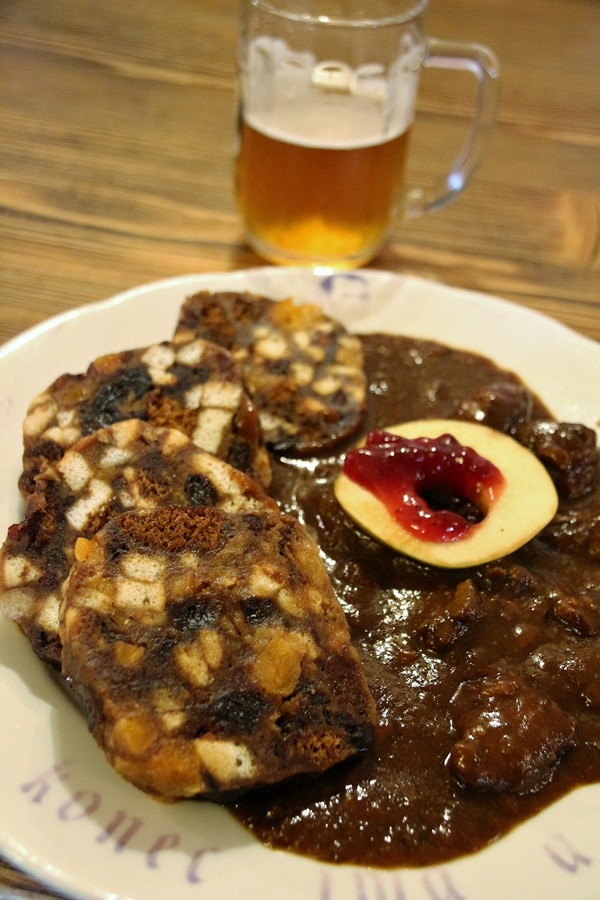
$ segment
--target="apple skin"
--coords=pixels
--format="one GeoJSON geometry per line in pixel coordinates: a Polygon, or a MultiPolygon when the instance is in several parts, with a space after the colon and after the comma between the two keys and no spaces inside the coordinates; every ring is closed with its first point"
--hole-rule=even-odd
{"type": "Polygon", "coordinates": [[[558,508],[558,496],[551,478],[541,462],[528,450],[512,438],[489,427],[470,422],[444,419],[427,419],[403,423],[385,428],[387,432],[407,438],[436,438],[449,433],[461,444],[471,448],[498,468],[504,478],[503,488],[491,503],[482,521],[472,526],[467,535],[450,542],[427,541],[402,526],[376,496],[341,472],[334,484],[335,497],[349,516],[367,533],[401,553],[433,566],[445,568],[467,568],[498,559],[516,550],[528,542],[552,520],[558,508]]]}

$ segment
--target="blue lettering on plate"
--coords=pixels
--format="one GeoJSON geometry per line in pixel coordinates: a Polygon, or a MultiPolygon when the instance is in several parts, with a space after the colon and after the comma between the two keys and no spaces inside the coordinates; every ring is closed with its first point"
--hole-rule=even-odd
{"type": "MultiPolygon", "coordinates": [[[[31,802],[48,806],[54,805],[54,810],[59,822],[67,824],[93,818],[105,823],[96,837],[96,843],[111,845],[116,853],[122,853],[135,837],[145,852],[145,865],[148,870],[160,869],[159,857],[161,853],[180,847],[182,843],[181,835],[176,832],[149,836],[147,823],[139,816],[130,814],[126,809],[107,809],[106,801],[101,792],[87,789],[74,789],[69,791],[66,801],[62,791],[58,800],[54,788],[71,780],[72,774],[69,769],[73,762],[55,764],[20,786],[21,793],[28,794],[31,802]]],[[[217,854],[221,852],[217,847],[201,847],[187,855],[182,880],[193,885],[202,882],[200,868],[207,854],[217,854]]]]}
{"type": "MultiPolygon", "coordinates": [[[[354,891],[349,891],[347,885],[341,886],[336,890],[332,884],[331,874],[328,870],[323,872],[321,885],[320,900],[411,900],[403,886],[400,874],[396,872],[391,871],[384,876],[380,873],[358,870],[354,874],[354,891]]],[[[432,872],[425,872],[422,877],[422,885],[432,900],[466,900],[463,894],[457,889],[449,875],[444,869],[436,869],[432,872]]]]}
{"type": "Polygon", "coordinates": [[[576,849],[561,835],[556,835],[552,840],[547,842],[545,846],[546,852],[555,863],[564,870],[571,873],[575,873],[583,866],[589,867],[594,860],[590,857],[583,854],[576,849]]]}

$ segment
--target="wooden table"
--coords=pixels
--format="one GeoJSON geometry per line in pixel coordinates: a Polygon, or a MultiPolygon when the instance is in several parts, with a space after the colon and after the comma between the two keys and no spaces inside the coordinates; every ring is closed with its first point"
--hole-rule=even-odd
{"type": "MultiPolygon", "coordinates": [[[[226,271],[263,264],[246,246],[233,199],[232,174],[235,122],[235,57],[237,33],[237,0],[65,0],[2,0],[0,7],[0,145],[2,200],[0,207],[0,341],[7,340],[49,316],[159,278],[186,273],[226,271]]],[[[465,194],[435,215],[395,227],[391,240],[371,267],[418,275],[494,294],[540,310],[597,340],[600,334],[600,4],[594,0],[431,0],[428,30],[436,36],[480,41],[495,49],[502,66],[502,99],[495,135],[484,162],[465,194]]],[[[423,75],[410,165],[412,181],[432,184],[457,150],[474,99],[470,78],[456,75],[454,86],[431,70],[423,75]]],[[[0,898],[57,896],[7,865],[0,864],[0,898]]]]}

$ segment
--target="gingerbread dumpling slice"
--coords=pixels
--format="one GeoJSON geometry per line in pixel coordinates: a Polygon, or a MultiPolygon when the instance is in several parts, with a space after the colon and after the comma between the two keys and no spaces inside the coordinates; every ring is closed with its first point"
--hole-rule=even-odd
{"type": "Polygon", "coordinates": [[[301,773],[318,773],[365,749],[374,727],[374,705],[340,605],[314,542],[294,517],[266,511],[228,513],[220,508],[163,508],[147,513],[126,513],[111,520],[94,538],[77,542],[75,562],[65,587],[61,615],[63,673],[77,696],[95,738],[116,771],[146,793],[164,799],[198,796],[226,799],[255,787],[273,784],[301,773]]]}
{"type": "Polygon", "coordinates": [[[90,537],[112,517],[128,510],[151,509],[165,504],[187,506],[218,506],[231,511],[242,509],[278,508],[258,483],[217,457],[201,449],[178,429],[155,427],[137,419],[127,419],[80,439],[56,461],[47,461],[43,473],[37,477],[27,502],[23,520],[10,528],[0,552],[0,609],[19,626],[43,661],[60,668],[61,650],[58,615],[60,592],[74,558],[74,546],[79,537],[90,537]]]}
{"type": "Polygon", "coordinates": [[[366,406],[366,381],[361,340],[346,330],[344,326],[327,315],[316,304],[296,303],[290,299],[279,301],[246,292],[202,292],[190,296],[182,306],[174,338],[175,342],[201,338],[220,344],[230,352],[240,367],[246,389],[257,406],[266,443],[276,452],[300,456],[337,445],[360,427],[366,406]]]}

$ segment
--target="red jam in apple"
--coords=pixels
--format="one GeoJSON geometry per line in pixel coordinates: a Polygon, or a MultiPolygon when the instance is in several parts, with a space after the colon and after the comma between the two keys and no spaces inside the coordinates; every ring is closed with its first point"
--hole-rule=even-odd
{"type": "Polygon", "coordinates": [[[425,541],[436,542],[456,541],[466,536],[473,527],[484,518],[494,500],[500,493],[505,481],[500,469],[472,449],[464,446],[448,433],[434,439],[425,437],[409,439],[381,430],[375,430],[369,434],[364,445],[347,452],[342,473],[375,496],[384,504],[391,516],[406,529],[425,541]]]}

